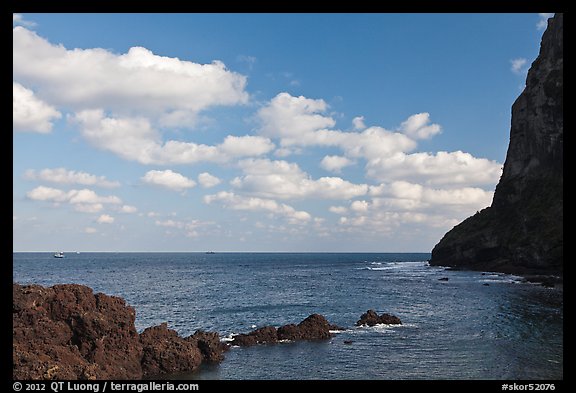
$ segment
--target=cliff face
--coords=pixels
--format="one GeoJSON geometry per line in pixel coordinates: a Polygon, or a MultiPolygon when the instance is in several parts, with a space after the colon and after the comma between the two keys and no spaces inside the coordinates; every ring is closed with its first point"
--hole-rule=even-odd
{"type": "Polygon", "coordinates": [[[557,14],[548,21],[548,28],[543,34],[539,56],[533,63],[528,73],[525,89],[513,104],[509,147],[500,181],[496,188],[492,205],[464,221],[449,231],[433,249],[430,264],[456,267],[477,270],[485,270],[524,274],[562,274],[563,256],[563,14],[557,14]]]}

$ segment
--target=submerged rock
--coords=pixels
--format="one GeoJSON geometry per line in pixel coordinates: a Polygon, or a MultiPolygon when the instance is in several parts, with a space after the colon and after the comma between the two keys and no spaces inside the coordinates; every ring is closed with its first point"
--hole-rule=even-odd
{"type": "Polygon", "coordinates": [[[356,326],[364,326],[362,325],[373,326],[379,324],[402,324],[401,319],[393,315],[385,313],[378,315],[375,310],[370,309],[365,313],[361,315],[360,319],[356,322],[356,326]]]}

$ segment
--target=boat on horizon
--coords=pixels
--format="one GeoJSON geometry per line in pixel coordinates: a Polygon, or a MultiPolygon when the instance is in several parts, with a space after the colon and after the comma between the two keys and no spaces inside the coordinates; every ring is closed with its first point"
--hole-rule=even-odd
{"type": "Polygon", "coordinates": [[[64,253],[59,251],[60,252],[56,252],[53,256],[53,257],[58,258],[64,258],[64,253]]]}

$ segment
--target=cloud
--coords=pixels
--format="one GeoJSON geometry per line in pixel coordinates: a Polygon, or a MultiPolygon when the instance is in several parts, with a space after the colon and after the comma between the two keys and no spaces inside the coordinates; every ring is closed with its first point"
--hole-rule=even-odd
{"type": "Polygon", "coordinates": [[[155,225],[166,228],[176,229],[183,230],[186,237],[194,238],[199,236],[198,228],[210,225],[213,223],[197,220],[190,220],[186,221],[169,219],[167,220],[156,220],[155,225]]]}
{"type": "Polygon", "coordinates": [[[237,177],[231,182],[233,187],[245,193],[269,198],[288,199],[316,198],[321,199],[348,199],[367,194],[368,189],[367,184],[355,184],[337,177],[324,177],[314,180],[295,163],[279,160],[274,161],[266,159],[245,159],[238,163],[245,175],[237,177]]]}
{"type": "Polygon", "coordinates": [[[165,188],[175,191],[183,191],[187,189],[193,188],[197,183],[179,173],[168,170],[158,171],[160,170],[150,170],[140,179],[145,183],[151,185],[159,186],[165,188]]]}
{"type": "Polygon", "coordinates": [[[101,196],[97,194],[92,190],[88,189],[74,189],[67,191],[49,187],[42,186],[38,186],[26,194],[27,198],[36,201],[40,201],[51,202],[57,205],[64,203],[72,205],[75,210],[80,212],[93,213],[99,212],[104,208],[104,204],[108,204],[117,205],[122,203],[121,199],[116,196],[101,196]]]}
{"type": "Polygon", "coordinates": [[[20,14],[14,13],[13,16],[13,25],[18,25],[28,27],[32,27],[36,26],[36,23],[32,21],[25,20],[23,16],[20,14]]]}
{"type": "Polygon", "coordinates": [[[274,145],[269,139],[258,136],[227,136],[220,145],[213,146],[173,140],[162,142],[160,133],[155,129],[147,118],[141,117],[105,117],[103,110],[86,110],[77,113],[72,119],[79,125],[83,136],[95,147],[112,152],[124,159],[138,162],[142,164],[157,164],[161,165],[178,164],[191,164],[201,162],[225,162],[233,158],[264,154],[274,149],[274,145]]]}
{"type": "Polygon", "coordinates": [[[333,213],[342,215],[347,213],[349,209],[344,206],[331,206],[330,208],[329,206],[329,211],[333,213]]]}
{"type": "Polygon", "coordinates": [[[258,136],[244,135],[246,136],[233,136],[229,135],[224,139],[223,143],[217,146],[218,151],[221,155],[226,156],[236,157],[257,156],[265,154],[274,149],[274,146],[269,139],[258,136]]]}
{"type": "Polygon", "coordinates": [[[547,28],[548,20],[548,19],[553,17],[554,15],[554,13],[539,13],[539,19],[536,26],[538,30],[544,30],[547,28]]]}
{"type": "Polygon", "coordinates": [[[214,61],[209,64],[200,64],[174,57],[159,56],[144,47],[133,47],[123,54],[117,54],[102,48],[70,49],[49,42],[36,33],[18,25],[13,30],[13,76],[16,80],[36,85],[49,102],[71,108],[76,111],[92,108],[102,108],[119,114],[132,116],[137,113],[167,120],[172,126],[178,123],[178,119],[184,119],[182,126],[190,126],[189,122],[201,111],[214,106],[247,104],[249,97],[245,91],[246,77],[228,70],[222,62],[214,61]]]}
{"type": "Polygon", "coordinates": [[[85,227],[83,231],[84,233],[89,234],[93,234],[98,233],[98,230],[96,228],[90,227],[85,227]]]}
{"type": "Polygon", "coordinates": [[[321,99],[316,100],[307,98],[303,96],[294,97],[287,93],[283,92],[274,97],[267,106],[262,108],[256,113],[261,125],[259,132],[263,135],[270,137],[281,138],[297,138],[305,134],[311,133],[320,129],[333,127],[336,124],[334,119],[321,115],[329,106],[321,99]]]}
{"type": "Polygon", "coordinates": [[[42,133],[51,133],[54,120],[61,118],[61,113],[57,111],[54,107],[39,99],[35,95],[33,91],[26,88],[19,83],[13,82],[13,131],[24,131],[42,133]]]}
{"type": "Polygon", "coordinates": [[[367,201],[363,200],[359,200],[352,202],[349,209],[355,212],[361,212],[363,213],[368,211],[368,209],[369,205],[367,201]]]}
{"type": "Polygon", "coordinates": [[[247,64],[248,68],[251,70],[252,70],[257,61],[257,58],[253,56],[247,55],[239,55],[236,57],[236,61],[247,64]]]}
{"type": "Polygon", "coordinates": [[[221,183],[221,181],[218,177],[214,176],[207,172],[203,172],[198,175],[198,181],[202,187],[207,188],[211,188],[221,183]]]}
{"type": "Polygon", "coordinates": [[[366,128],[364,121],[364,116],[360,116],[353,118],[352,123],[355,130],[361,130],[366,128]]]}
{"type": "Polygon", "coordinates": [[[354,162],[346,157],[338,156],[326,156],[321,160],[320,166],[324,169],[331,172],[340,173],[342,168],[353,164],[354,162]]]}
{"type": "Polygon", "coordinates": [[[471,214],[490,205],[494,192],[472,187],[451,188],[447,189],[423,186],[419,184],[402,181],[396,181],[389,184],[382,184],[371,188],[370,194],[372,200],[357,200],[350,203],[349,208],[341,207],[334,207],[329,210],[340,215],[339,226],[334,230],[352,234],[372,234],[376,233],[388,236],[416,236],[419,232],[428,234],[438,232],[438,236],[471,214]]]}
{"type": "Polygon", "coordinates": [[[387,182],[397,180],[403,180],[432,185],[495,185],[500,177],[502,168],[500,163],[482,158],[477,158],[461,151],[447,152],[442,151],[432,154],[423,152],[409,154],[399,153],[370,160],[366,166],[367,176],[382,182],[387,182]]]}
{"type": "Polygon", "coordinates": [[[97,223],[102,224],[110,224],[114,222],[115,220],[115,218],[111,216],[106,214],[101,214],[96,221],[97,223]]]}
{"type": "Polygon", "coordinates": [[[466,206],[467,210],[481,209],[491,204],[493,195],[493,191],[486,191],[480,188],[474,187],[446,188],[448,189],[427,187],[420,184],[403,181],[395,181],[386,186],[382,185],[370,189],[370,195],[374,197],[384,197],[384,199],[378,199],[381,205],[385,204],[389,207],[399,208],[404,210],[427,209],[431,208],[436,209],[442,207],[450,209],[460,206],[466,206]]]}
{"type": "Polygon", "coordinates": [[[433,136],[441,132],[441,127],[437,124],[430,124],[430,117],[429,113],[420,113],[411,116],[405,121],[401,125],[401,131],[413,139],[429,139],[433,136]]]}
{"type": "Polygon", "coordinates": [[[290,224],[301,224],[310,221],[312,217],[308,212],[302,211],[298,211],[291,206],[285,204],[281,204],[271,199],[267,199],[243,196],[228,192],[223,191],[216,194],[204,196],[204,202],[208,204],[219,202],[223,207],[234,210],[258,212],[267,212],[287,219],[290,224]]]}
{"type": "MultiPolygon", "coordinates": [[[[282,147],[301,146],[314,146],[337,147],[343,150],[348,157],[369,159],[400,151],[404,152],[413,150],[416,146],[416,142],[408,136],[398,132],[389,131],[380,127],[371,127],[361,132],[348,132],[327,129],[335,126],[335,119],[322,114],[328,109],[328,105],[322,100],[309,99],[302,96],[294,97],[286,93],[280,93],[265,106],[258,111],[257,116],[260,122],[260,133],[271,138],[279,138],[282,147]]],[[[432,134],[437,125],[429,125],[426,132],[432,134]]]]}
{"type": "Polygon", "coordinates": [[[107,180],[105,176],[98,176],[84,172],[69,170],[62,168],[57,168],[51,169],[47,168],[37,171],[30,169],[25,172],[24,178],[29,180],[42,181],[60,184],[76,184],[90,186],[97,186],[110,188],[115,187],[120,187],[120,182],[107,180]]]}
{"type": "Polygon", "coordinates": [[[134,206],[128,205],[123,205],[117,210],[121,213],[126,213],[128,214],[135,213],[139,210],[134,206]]]}
{"type": "Polygon", "coordinates": [[[518,58],[510,60],[511,66],[511,71],[516,74],[523,74],[527,72],[527,66],[526,68],[527,63],[527,59],[523,58],[518,58]]]}

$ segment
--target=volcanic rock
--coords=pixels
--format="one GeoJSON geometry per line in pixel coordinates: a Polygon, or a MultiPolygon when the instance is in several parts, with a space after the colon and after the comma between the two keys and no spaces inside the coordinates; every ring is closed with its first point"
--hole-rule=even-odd
{"type": "Polygon", "coordinates": [[[329,330],[341,330],[343,329],[328,322],[325,317],[319,314],[312,314],[298,324],[290,324],[284,325],[276,329],[275,327],[269,326],[257,329],[249,333],[241,334],[234,337],[230,345],[243,346],[249,346],[257,344],[264,344],[275,343],[282,340],[296,341],[303,340],[320,340],[332,338],[333,334],[329,330]]]}
{"type": "Polygon", "coordinates": [[[218,334],[199,331],[186,339],[182,338],[165,324],[147,329],[139,335],[135,328],[135,311],[121,298],[93,292],[91,288],[77,284],[57,285],[48,288],[37,285],[21,285],[13,283],[13,378],[20,380],[55,379],[61,380],[88,379],[139,379],[173,373],[194,371],[202,361],[217,362],[222,360],[225,347],[220,341],[218,334]]]}
{"type": "Polygon", "coordinates": [[[22,286],[18,284],[13,284],[13,379],[139,379],[143,376],[141,367],[142,347],[134,325],[135,313],[133,308],[126,305],[124,300],[118,297],[96,294],[90,288],[79,285],[58,285],[48,288],[37,285],[22,286]]]}
{"type": "Polygon", "coordinates": [[[502,175],[496,189],[491,206],[468,218],[448,232],[432,250],[430,265],[452,266],[474,270],[493,271],[518,274],[547,275],[562,275],[563,269],[563,13],[558,13],[548,21],[548,26],[542,37],[540,53],[528,72],[525,88],[513,105],[509,145],[502,175]]]}
{"type": "Polygon", "coordinates": [[[375,310],[370,309],[365,313],[361,315],[360,320],[356,321],[356,326],[364,326],[362,325],[373,326],[379,324],[402,324],[401,319],[393,315],[385,313],[378,315],[375,310]]]}
{"type": "Polygon", "coordinates": [[[144,376],[151,377],[166,374],[171,374],[194,370],[202,363],[202,354],[196,343],[192,340],[187,340],[179,336],[175,330],[168,328],[166,323],[145,329],[140,335],[140,342],[142,343],[143,353],[141,363],[144,376]]]}
{"type": "Polygon", "coordinates": [[[277,330],[274,326],[267,326],[255,330],[249,333],[241,334],[235,336],[230,345],[239,346],[250,346],[260,344],[274,343],[278,341],[277,330]]]}

